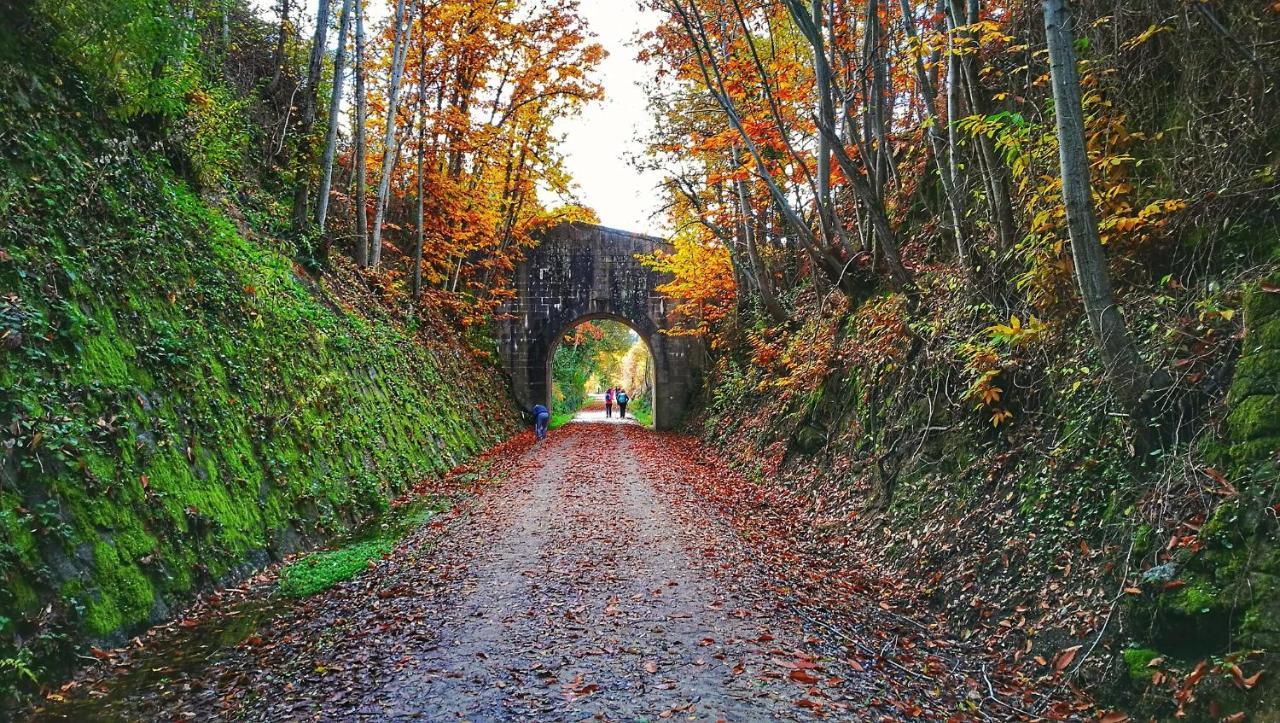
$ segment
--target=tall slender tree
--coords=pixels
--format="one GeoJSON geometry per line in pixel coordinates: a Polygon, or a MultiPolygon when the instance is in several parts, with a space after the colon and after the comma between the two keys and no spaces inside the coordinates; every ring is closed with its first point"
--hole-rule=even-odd
{"type": "Polygon", "coordinates": [[[398,150],[396,142],[396,124],[399,92],[409,43],[409,9],[404,0],[397,0],[396,12],[393,18],[394,35],[392,53],[392,64],[389,83],[382,163],[377,197],[375,203],[375,216],[372,233],[370,265],[376,267],[380,264],[382,228],[389,199],[391,182],[398,150]]]}
{"type": "MultiPolygon", "coordinates": [[[[916,52],[914,60],[914,69],[925,115],[924,131],[932,149],[932,155],[947,205],[956,245],[957,256],[966,272],[972,279],[975,271],[964,227],[964,202],[957,190],[950,159],[952,150],[941,130],[942,121],[937,112],[938,99],[935,86],[936,76],[932,77],[926,69],[923,56],[916,52]]],[[[899,0],[905,34],[913,44],[920,45],[920,38],[916,26],[915,15],[909,0],[899,0]]]]}
{"type": "Polygon", "coordinates": [[[415,299],[420,295],[422,280],[422,261],[425,237],[424,214],[424,167],[426,128],[427,123],[426,112],[426,42],[420,44],[420,54],[418,66],[417,111],[419,118],[418,125],[416,157],[416,235],[412,261],[411,292],[415,299]]]}
{"type": "Polygon", "coordinates": [[[323,61],[326,48],[331,0],[318,0],[315,31],[310,55],[306,85],[304,89],[300,116],[299,137],[300,152],[295,160],[295,187],[293,209],[294,228],[298,231],[305,230],[309,221],[308,206],[315,144],[310,137],[315,123],[323,61]]]}
{"type": "Polygon", "coordinates": [[[336,152],[340,108],[343,95],[347,37],[351,14],[352,0],[343,0],[341,12],[335,57],[333,85],[329,105],[325,148],[323,152],[320,185],[316,209],[316,226],[322,235],[325,230],[334,161],[336,152]]]}
{"type": "Polygon", "coordinates": [[[1133,340],[1114,297],[1095,215],[1084,130],[1084,119],[1071,23],[1072,19],[1066,0],[1043,0],[1043,12],[1050,62],[1061,172],[1062,197],[1065,209],[1075,271],[1089,325],[1098,342],[1110,382],[1123,402],[1134,412],[1138,411],[1150,381],[1150,376],[1133,340]]]}
{"type": "Polygon", "coordinates": [[[363,268],[369,264],[369,235],[367,209],[367,143],[366,139],[367,101],[365,86],[366,63],[364,21],[364,0],[355,0],[355,53],[354,64],[356,110],[353,129],[355,160],[355,186],[354,199],[356,222],[356,260],[358,265],[363,268]]]}

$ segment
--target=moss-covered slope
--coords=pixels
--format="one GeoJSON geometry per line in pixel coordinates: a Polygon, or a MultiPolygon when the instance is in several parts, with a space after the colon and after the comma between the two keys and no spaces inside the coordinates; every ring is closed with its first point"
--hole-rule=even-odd
{"type": "Polygon", "coordinates": [[[194,588],[235,577],[261,563],[346,528],[382,508],[389,494],[418,478],[440,472],[511,431],[514,421],[503,383],[444,328],[406,329],[372,299],[349,271],[312,280],[257,232],[278,215],[266,194],[229,203],[204,201],[171,173],[160,148],[152,148],[134,131],[101,118],[68,74],[0,62],[0,317],[0,668],[0,676],[37,678],[61,640],[116,637],[163,617],[194,588]]]}

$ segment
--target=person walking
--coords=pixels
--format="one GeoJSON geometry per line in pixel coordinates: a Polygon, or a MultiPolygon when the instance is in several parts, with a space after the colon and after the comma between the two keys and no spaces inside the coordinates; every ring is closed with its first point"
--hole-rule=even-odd
{"type": "Polygon", "coordinates": [[[534,417],[535,433],[538,440],[545,439],[547,435],[550,417],[550,413],[546,406],[538,404],[533,407],[532,412],[534,417]]]}
{"type": "Polygon", "coordinates": [[[626,410],[629,397],[625,391],[626,390],[618,389],[615,396],[615,399],[618,405],[620,419],[626,419],[626,410]]]}
{"type": "Polygon", "coordinates": [[[611,387],[606,390],[604,397],[604,401],[606,414],[606,418],[611,418],[612,410],[614,399],[615,388],[611,387]]]}

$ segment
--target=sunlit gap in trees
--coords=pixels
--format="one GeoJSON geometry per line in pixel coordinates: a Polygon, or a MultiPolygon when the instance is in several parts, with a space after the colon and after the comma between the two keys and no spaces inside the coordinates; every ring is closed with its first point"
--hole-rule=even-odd
{"type": "Polygon", "coordinates": [[[551,366],[551,405],[554,423],[562,424],[573,419],[592,422],[618,418],[620,410],[615,406],[610,417],[606,417],[602,396],[610,389],[623,389],[628,396],[627,417],[646,425],[652,425],[653,395],[653,369],[652,356],[647,343],[637,332],[625,324],[611,319],[593,319],[579,323],[566,331],[555,346],[551,366]]]}

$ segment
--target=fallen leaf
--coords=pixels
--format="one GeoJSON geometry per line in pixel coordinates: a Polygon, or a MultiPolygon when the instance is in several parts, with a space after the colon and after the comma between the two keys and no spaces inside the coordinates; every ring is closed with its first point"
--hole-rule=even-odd
{"type": "Polygon", "coordinates": [[[819,678],[804,670],[797,669],[791,671],[789,674],[789,678],[794,681],[807,685],[813,685],[819,683],[819,678]]]}
{"type": "Polygon", "coordinates": [[[1077,645],[1060,651],[1055,658],[1053,666],[1055,670],[1060,672],[1069,666],[1082,646],[1077,645]]]}

